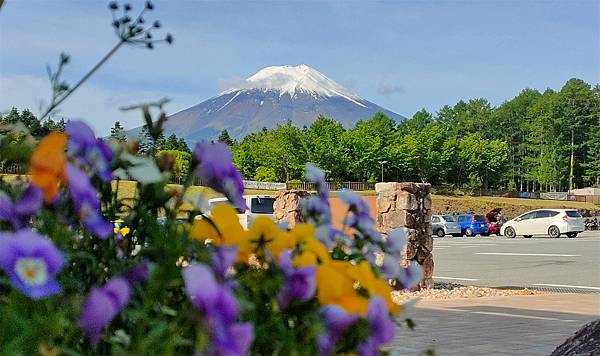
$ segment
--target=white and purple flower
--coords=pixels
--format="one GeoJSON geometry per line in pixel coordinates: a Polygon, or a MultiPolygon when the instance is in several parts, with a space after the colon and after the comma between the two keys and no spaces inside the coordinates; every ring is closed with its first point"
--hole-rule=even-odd
{"type": "Polygon", "coordinates": [[[61,289],[55,278],[64,265],[64,257],[48,238],[29,230],[20,230],[14,233],[0,233],[0,268],[5,271],[14,287],[34,299],[39,299],[60,293],[61,289]]]}

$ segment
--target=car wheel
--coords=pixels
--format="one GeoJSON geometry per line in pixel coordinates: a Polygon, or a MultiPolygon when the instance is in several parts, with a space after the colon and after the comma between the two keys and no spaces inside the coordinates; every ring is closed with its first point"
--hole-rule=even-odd
{"type": "Polygon", "coordinates": [[[548,235],[553,238],[556,238],[560,237],[560,231],[558,227],[556,226],[550,226],[548,230],[548,235]]]}
{"type": "Polygon", "coordinates": [[[504,232],[504,236],[506,236],[508,238],[514,238],[516,237],[516,233],[513,227],[507,227],[504,232]]]}
{"type": "Polygon", "coordinates": [[[532,238],[533,235],[524,235],[524,238],[532,238]]]}
{"type": "Polygon", "coordinates": [[[437,236],[440,237],[444,237],[445,235],[445,233],[443,229],[438,229],[436,233],[437,236]]]}
{"type": "Polygon", "coordinates": [[[576,237],[579,234],[575,232],[569,232],[571,233],[566,233],[567,237],[572,238],[576,237]]]}
{"type": "Polygon", "coordinates": [[[470,237],[474,236],[473,232],[471,228],[467,228],[465,231],[465,234],[470,237]]]}

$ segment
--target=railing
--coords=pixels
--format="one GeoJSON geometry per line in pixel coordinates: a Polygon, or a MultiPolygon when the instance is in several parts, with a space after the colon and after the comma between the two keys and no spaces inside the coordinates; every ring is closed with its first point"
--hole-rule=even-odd
{"type": "Polygon", "coordinates": [[[25,166],[16,164],[4,165],[6,164],[0,164],[0,173],[5,174],[27,174],[27,169],[25,166]]]}
{"type": "MultiPolygon", "coordinates": [[[[334,183],[328,182],[327,184],[330,191],[335,191],[343,189],[350,189],[356,191],[366,191],[375,189],[375,183],[353,182],[334,183]]],[[[315,191],[317,186],[313,183],[307,182],[289,182],[285,184],[287,189],[315,191]]]]}

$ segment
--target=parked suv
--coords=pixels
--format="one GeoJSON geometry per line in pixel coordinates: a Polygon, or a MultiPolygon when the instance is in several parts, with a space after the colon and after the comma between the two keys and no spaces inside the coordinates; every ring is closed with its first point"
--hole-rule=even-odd
{"type": "Polygon", "coordinates": [[[481,215],[471,214],[458,214],[460,215],[455,215],[455,219],[460,227],[461,229],[461,234],[469,236],[474,236],[477,234],[484,236],[489,236],[489,230],[485,216],[481,215]]]}
{"type": "Polygon", "coordinates": [[[571,209],[538,209],[526,213],[506,222],[501,228],[501,232],[505,237],[513,238],[520,234],[526,237],[531,237],[534,235],[550,235],[550,237],[558,238],[562,233],[569,237],[576,237],[577,234],[584,231],[584,220],[581,214],[577,210],[571,209]]]}
{"type": "Polygon", "coordinates": [[[460,226],[457,223],[454,217],[450,215],[434,215],[431,217],[432,229],[433,233],[439,237],[443,237],[446,235],[451,235],[457,237],[462,235],[460,226]]]}
{"type": "MultiPolygon", "coordinates": [[[[275,197],[263,195],[245,195],[244,198],[248,207],[246,211],[238,209],[238,216],[240,223],[244,228],[248,228],[257,216],[267,216],[274,219],[274,212],[273,205],[275,201],[275,197]]],[[[219,204],[229,204],[227,198],[215,198],[209,200],[210,209],[219,204]]]]}

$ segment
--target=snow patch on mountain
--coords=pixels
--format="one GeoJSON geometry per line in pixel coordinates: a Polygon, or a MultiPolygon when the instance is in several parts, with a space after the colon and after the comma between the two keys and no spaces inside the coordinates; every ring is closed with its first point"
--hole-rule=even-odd
{"type": "Polygon", "coordinates": [[[280,96],[287,94],[291,96],[292,98],[299,94],[309,94],[317,99],[319,96],[330,97],[338,96],[347,99],[355,104],[366,108],[367,106],[362,103],[364,100],[351,92],[313,68],[303,64],[296,66],[272,66],[264,68],[250,77],[243,83],[222,93],[226,94],[249,89],[257,89],[267,91],[278,91],[280,96]]]}

